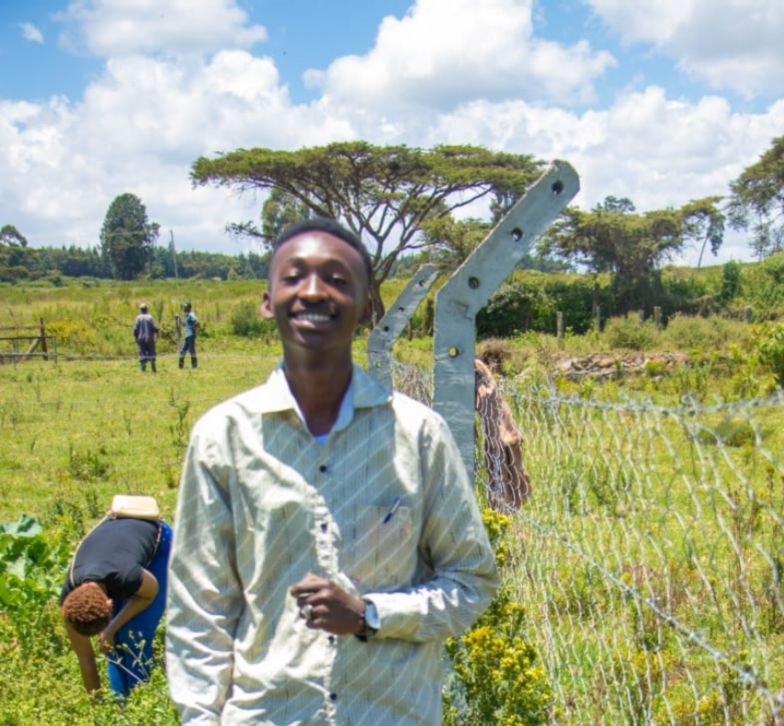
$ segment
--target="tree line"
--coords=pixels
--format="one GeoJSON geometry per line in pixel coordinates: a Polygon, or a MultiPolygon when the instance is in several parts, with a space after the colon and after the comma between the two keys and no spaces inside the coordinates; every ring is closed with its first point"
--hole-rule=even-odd
{"type": "MultiPolygon", "coordinates": [[[[58,285],[64,277],[77,277],[103,279],[117,279],[99,247],[85,248],[71,245],[67,247],[29,248],[10,248],[0,246],[0,282],[24,282],[44,279],[58,285]]],[[[176,278],[266,279],[268,254],[246,253],[235,255],[194,251],[178,251],[173,254],[166,248],[154,248],[143,274],[152,279],[176,278]]]]}
{"type": "MultiPolygon", "coordinates": [[[[383,314],[380,285],[393,274],[426,261],[438,263],[445,272],[457,267],[543,171],[545,164],[529,155],[496,152],[474,145],[444,145],[425,150],[402,145],[378,147],[360,140],[290,151],[262,148],[240,149],[211,158],[198,158],[191,167],[193,185],[214,185],[265,193],[258,220],[228,222],[227,231],[259,240],[264,250],[287,223],[315,214],[337,218],[362,237],[372,258],[374,273],[371,292],[377,316],[383,314]],[[463,216],[480,205],[488,211],[484,218],[463,216]]],[[[661,268],[688,244],[698,245],[700,266],[707,252],[716,255],[723,242],[726,225],[752,231],[751,246],[761,260],[784,246],[784,136],[774,139],[771,148],[731,183],[728,199],[712,196],[688,201],[681,206],[639,213],[631,199],[609,195],[591,210],[567,207],[525,263],[539,270],[579,269],[595,275],[610,274],[613,295],[622,311],[651,308],[661,291],[661,268]]],[[[25,269],[40,274],[41,270],[123,279],[203,275],[220,278],[265,276],[266,254],[231,256],[205,253],[176,253],[173,247],[156,245],[160,225],[148,220],[143,202],[130,192],[116,196],[106,213],[97,249],[82,252],[73,247],[56,251],[29,250],[22,234],[9,224],[0,230],[0,278],[19,279],[25,269]]]]}

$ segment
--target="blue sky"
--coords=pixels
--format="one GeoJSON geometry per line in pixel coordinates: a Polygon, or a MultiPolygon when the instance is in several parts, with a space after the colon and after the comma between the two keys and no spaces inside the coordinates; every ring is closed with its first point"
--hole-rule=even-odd
{"type": "MultiPolygon", "coordinates": [[[[12,223],[35,245],[95,245],[106,208],[117,193],[138,193],[166,237],[171,229],[180,248],[238,252],[250,245],[225,235],[224,224],[257,216],[261,198],[215,189],[192,189],[187,175],[194,158],[240,147],[294,148],[354,138],[427,147],[442,143],[469,143],[570,161],[581,175],[582,189],[575,202],[588,208],[610,194],[631,197],[640,210],[680,205],[706,195],[727,195],[729,182],[784,133],[784,3],[774,0],[493,0],[340,1],[302,0],[1,0],[0,5],[0,224],[12,223]]],[[[743,235],[730,234],[716,262],[750,257],[743,235]]],[[[687,249],[682,261],[693,264],[697,251],[687,249]]]]}

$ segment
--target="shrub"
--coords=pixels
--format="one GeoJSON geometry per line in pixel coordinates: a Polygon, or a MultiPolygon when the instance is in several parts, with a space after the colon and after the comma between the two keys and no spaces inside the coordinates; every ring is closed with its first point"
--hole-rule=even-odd
{"type": "Polygon", "coordinates": [[[777,323],[771,326],[767,326],[763,329],[762,334],[758,340],[756,350],[760,363],[770,371],[774,375],[779,386],[784,387],[784,324],[777,323]]]}
{"type": "MultiPolygon", "coordinates": [[[[534,648],[522,638],[524,608],[513,601],[510,586],[503,585],[487,610],[464,636],[447,641],[446,648],[454,669],[444,688],[444,726],[456,726],[480,724],[503,724],[507,726],[519,726],[545,723],[554,697],[544,668],[540,665],[534,648]]],[[[488,509],[483,516],[491,541],[495,548],[498,566],[503,565],[508,555],[504,536],[511,519],[488,509]]]]}
{"type": "Polygon", "coordinates": [[[722,278],[721,289],[719,293],[719,301],[725,305],[740,294],[741,286],[741,264],[736,261],[730,261],[725,264],[722,269],[722,278]]]}
{"type": "Polygon", "coordinates": [[[231,313],[230,324],[232,333],[240,337],[255,338],[274,332],[275,329],[273,321],[263,320],[259,315],[258,306],[249,301],[239,303],[231,313]]]}
{"type": "Polygon", "coordinates": [[[516,333],[530,330],[555,333],[557,312],[563,312],[565,327],[575,333],[587,332],[592,325],[594,296],[600,305],[604,315],[611,314],[615,307],[609,288],[601,286],[595,279],[584,276],[549,275],[531,271],[516,273],[511,281],[501,286],[477,315],[477,332],[479,337],[509,337],[516,333]]]}
{"type": "Polygon", "coordinates": [[[778,253],[767,258],[750,270],[746,286],[748,298],[747,302],[753,307],[755,320],[774,319],[784,314],[784,261],[784,253],[778,253]]]}
{"type": "Polygon", "coordinates": [[[618,348],[642,351],[655,347],[659,336],[653,322],[649,320],[641,323],[638,317],[617,317],[607,321],[604,332],[609,348],[618,348]]]}
{"type": "Polygon", "coordinates": [[[103,321],[96,321],[89,325],[84,321],[77,319],[70,320],[59,320],[47,325],[47,333],[56,336],[58,346],[67,347],[76,353],[83,354],[95,352],[98,347],[98,338],[96,331],[101,325],[103,321]]]}
{"type": "Polygon", "coordinates": [[[670,345],[673,349],[688,350],[725,350],[729,341],[742,339],[746,338],[748,327],[742,323],[715,316],[705,318],[701,317],[676,314],[669,320],[666,328],[661,334],[662,341],[670,345]]]}
{"type": "MultiPolygon", "coordinates": [[[[540,288],[525,287],[518,283],[509,283],[501,286],[477,315],[477,332],[479,337],[503,337],[510,336],[517,332],[533,328],[542,330],[544,321],[548,316],[548,302],[550,302],[549,308],[553,308],[552,303],[547,300],[545,292],[540,288]]],[[[553,309],[552,316],[554,321],[555,314],[553,309]]]]}

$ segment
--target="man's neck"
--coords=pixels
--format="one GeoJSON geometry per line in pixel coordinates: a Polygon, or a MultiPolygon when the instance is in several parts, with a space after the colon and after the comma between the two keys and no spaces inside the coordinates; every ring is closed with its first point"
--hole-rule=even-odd
{"type": "Polygon", "coordinates": [[[315,436],[329,433],[337,420],[343,398],[351,380],[352,372],[351,358],[338,362],[326,360],[299,361],[295,363],[284,358],[284,372],[290,389],[299,406],[309,430],[315,436]]]}

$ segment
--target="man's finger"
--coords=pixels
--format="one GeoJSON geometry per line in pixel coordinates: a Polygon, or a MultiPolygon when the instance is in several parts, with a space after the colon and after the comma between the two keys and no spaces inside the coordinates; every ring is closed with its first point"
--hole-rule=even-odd
{"type": "Polygon", "coordinates": [[[293,596],[296,597],[306,593],[311,594],[322,588],[328,581],[312,573],[307,573],[300,581],[293,586],[290,591],[293,596]]]}

